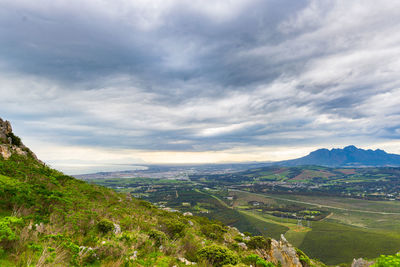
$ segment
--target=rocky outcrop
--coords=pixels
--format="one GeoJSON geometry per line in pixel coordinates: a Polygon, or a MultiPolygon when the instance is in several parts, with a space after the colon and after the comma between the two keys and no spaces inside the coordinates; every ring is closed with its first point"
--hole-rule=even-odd
{"type": "Polygon", "coordinates": [[[374,264],[374,262],[372,261],[368,261],[361,258],[357,259],[354,259],[352,263],[351,267],[368,267],[374,264]]]}
{"type": "Polygon", "coordinates": [[[275,264],[279,264],[280,261],[280,263],[282,267],[302,267],[302,265],[300,261],[296,251],[294,247],[287,241],[283,235],[281,235],[281,240],[279,241],[272,239],[270,249],[265,258],[269,261],[273,262],[275,264]]]}
{"type": "Polygon", "coordinates": [[[4,158],[4,159],[8,159],[11,155],[12,154],[10,149],[9,146],[10,145],[2,145],[4,144],[0,145],[0,156],[4,158]]]}
{"type": "Polygon", "coordinates": [[[0,117],[0,142],[5,143],[11,143],[11,141],[9,139],[9,134],[13,133],[12,132],[12,128],[11,125],[9,121],[3,121],[0,117]]]}
{"type": "Polygon", "coordinates": [[[15,154],[27,156],[28,154],[35,158],[38,162],[40,162],[37,158],[35,154],[31,151],[21,142],[20,138],[14,135],[12,129],[11,125],[9,121],[5,121],[0,118],[0,156],[5,159],[7,159],[12,156],[11,155],[15,153],[15,154]]]}

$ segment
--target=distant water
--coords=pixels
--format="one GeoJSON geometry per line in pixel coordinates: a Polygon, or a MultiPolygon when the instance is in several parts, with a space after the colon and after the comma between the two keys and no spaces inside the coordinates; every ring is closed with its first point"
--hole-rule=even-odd
{"type": "Polygon", "coordinates": [[[99,164],[62,164],[58,163],[60,164],[51,164],[51,167],[61,171],[69,175],[73,175],[103,172],[127,171],[138,170],[145,170],[149,168],[145,166],[136,165],[122,164],[107,164],[109,165],[99,164]]]}

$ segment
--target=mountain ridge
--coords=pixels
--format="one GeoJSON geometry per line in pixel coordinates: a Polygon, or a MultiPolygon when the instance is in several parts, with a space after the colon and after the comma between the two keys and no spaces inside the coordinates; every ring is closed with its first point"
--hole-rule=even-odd
{"type": "Polygon", "coordinates": [[[342,149],[338,148],[334,148],[330,150],[325,148],[318,149],[301,158],[270,163],[270,165],[288,166],[309,165],[315,165],[331,167],[377,167],[400,166],[400,155],[387,153],[383,150],[379,149],[374,150],[370,149],[362,149],[350,144],[342,149]]]}

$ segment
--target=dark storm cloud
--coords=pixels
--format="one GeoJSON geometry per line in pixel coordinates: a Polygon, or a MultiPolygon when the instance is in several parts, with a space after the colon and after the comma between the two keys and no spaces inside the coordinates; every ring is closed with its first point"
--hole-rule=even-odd
{"type": "Polygon", "coordinates": [[[397,139],[399,118],[391,113],[400,111],[394,99],[400,95],[398,76],[400,65],[398,57],[400,36],[396,26],[400,22],[399,5],[390,1],[322,1],[204,1],[94,1],[2,1],[0,11],[0,92],[3,96],[0,102],[1,116],[14,121],[21,134],[35,139],[74,145],[152,150],[208,151],[229,149],[234,147],[329,143],[351,140],[376,140],[397,139]]]}

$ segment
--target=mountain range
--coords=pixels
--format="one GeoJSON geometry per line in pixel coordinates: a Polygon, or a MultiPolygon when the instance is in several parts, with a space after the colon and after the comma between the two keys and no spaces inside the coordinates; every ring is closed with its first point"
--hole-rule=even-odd
{"type": "Polygon", "coordinates": [[[380,149],[373,150],[369,149],[365,150],[352,145],[344,147],[343,149],[319,149],[312,152],[306,156],[296,159],[277,162],[271,163],[271,165],[288,166],[311,165],[315,165],[333,167],[363,167],[372,166],[376,167],[393,166],[400,166],[400,155],[387,153],[380,149]]]}

